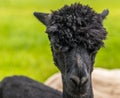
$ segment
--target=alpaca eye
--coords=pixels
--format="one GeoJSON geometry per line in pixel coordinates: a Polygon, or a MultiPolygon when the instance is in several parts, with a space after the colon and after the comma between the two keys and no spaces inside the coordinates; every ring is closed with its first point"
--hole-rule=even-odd
{"type": "Polygon", "coordinates": [[[94,49],[90,49],[88,50],[89,54],[93,54],[94,53],[94,49]]]}
{"type": "Polygon", "coordinates": [[[57,52],[67,52],[69,49],[69,47],[65,46],[61,46],[57,44],[56,43],[53,47],[53,49],[57,52]]]}

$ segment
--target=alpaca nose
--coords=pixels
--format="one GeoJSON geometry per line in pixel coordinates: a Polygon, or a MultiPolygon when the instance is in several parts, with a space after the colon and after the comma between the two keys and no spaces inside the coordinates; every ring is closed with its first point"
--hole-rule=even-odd
{"type": "Polygon", "coordinates": [[[71,75],[70,77],[70,81],[77,86],[78,84],[79,86],[80,81],[79,77],[75,76],[76,75],[71,75]]]}
{"type": "Polygon", "coordinates": [[[70,77],[70,81],[76,86],[83,85],[87,83],[88,79],[86,76],[84,76],[80,79],[81,78],[75,75],[71,75],[70,77]]]}

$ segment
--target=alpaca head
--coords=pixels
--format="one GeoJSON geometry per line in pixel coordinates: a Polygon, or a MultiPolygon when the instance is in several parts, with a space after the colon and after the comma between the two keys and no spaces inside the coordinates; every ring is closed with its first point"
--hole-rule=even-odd
{"type": "Polygon", "coordinates": [[[91,73],[93,69],[94,59],[95,61],[95,56],[97,52],[104,44],[103,40],[106,38],[107,33],[102,24],[102,23],[104,19],[108,14],[108,10],[105,10],[101,13],[97,13],[90,8],[91,7],[80,5],[82,4],[74,4],[70,6],[65,5],[64,7],[57,11],[53,11],[51,14],[45,13],[35,12],[34,15],[47,27],[46,31],[48,35],[51,45],[51,47],[55,64],[58,67],[62,74],[63,84],[65,89],[69,94],[77,96],[83,95],[87,93],[91,85],[91,73]]]}

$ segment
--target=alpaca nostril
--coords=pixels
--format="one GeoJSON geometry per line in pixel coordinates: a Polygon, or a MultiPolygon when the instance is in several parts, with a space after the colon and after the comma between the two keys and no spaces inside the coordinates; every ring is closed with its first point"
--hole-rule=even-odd
{"type": "Polygon", "coordinates": [[[79,77],[74,75],[70,76],[70,79],[72,82],[73,83],[77,86],[79,85],[80,81],[79,77]]]}
{"type": "Polygon", "coordinates": [[[86,77],[82,77],[81,81],[81,85],[83,85],[87,83],[88,82],[88,78],[86,77]]]}

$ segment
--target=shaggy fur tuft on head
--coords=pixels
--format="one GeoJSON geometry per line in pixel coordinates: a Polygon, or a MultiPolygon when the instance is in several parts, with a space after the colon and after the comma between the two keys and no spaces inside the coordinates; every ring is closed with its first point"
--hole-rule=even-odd
{"type": "Polygon", "coordinates": [[[50,25],[48,27],[46,32],[55,36],[55,42],[59,44],[59,45],[66,46],[66,45],[72,47],[76,46],[77,45],[83,45],[87,48],[92,49],[99,49],[104,44],[103,41],[106,37],[107,32],[106,32],[105,28],[103,28],[102,22],[103,20],[100,14],[96,13],[93,9],[87,6],[84,6],[78,3],[76,3],[70,6],[65,5],[64,7],[57,11],[53,11],[51,15],[50,25]]]}

